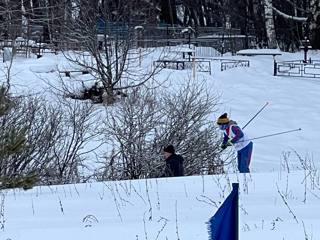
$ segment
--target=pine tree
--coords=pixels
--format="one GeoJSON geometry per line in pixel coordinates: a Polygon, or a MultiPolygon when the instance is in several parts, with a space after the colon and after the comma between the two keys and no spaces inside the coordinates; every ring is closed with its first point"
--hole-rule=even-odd
{"type": "MultiPolygon", "coordinates": [[[[0,189],[13,188],[17,188],[30,189],[37,181],[37,174],[33,172],[24,174],[20,173],[13,173],[6,168],[7,165],[4,163],[8,160],[11,159],[13,155],[18,154],[26,145],[26,138],[24,129],[19,129],[15,126],[11,126],[10,129],[4,128],[0,128],[0,134],[1,138],[0,145],[0,189]]],[[[7,91],[6,87],[0,86],[0,118],[6,118],[8,114],[14,106],[14,101],[10,97],[7,91]]],[[[14,164],[14,161],[11,162],[14,164]]]]}

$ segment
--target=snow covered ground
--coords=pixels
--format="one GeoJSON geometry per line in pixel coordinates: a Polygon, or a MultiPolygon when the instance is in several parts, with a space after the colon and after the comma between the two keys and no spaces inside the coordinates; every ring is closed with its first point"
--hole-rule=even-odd
{"type": "MultiPolygon", "coordinates": [[[[212,61],[212,75],[205,73],[197,73],[197,78],[206,79],[207,85],[212,91],[221,95],[219,111],[212,118],[212,122],[225,111],[242,126],[268,101],[268,106],[245,130],[251,138],[301,128],[301,131],[255,140],[250,175],[230,174],[215,176],[198,176],[164,179],[156,179],[43,187],[36,187],[28,191],[18,190],[1,191],[0,200],[0,240],[81,239],[144,239],[148,240],[167,239],[191,240],[208,238],[206,222],[214,213],[231,190],[231,182],[240,182],[240,239],[320,239],[320,211],[319,138],[320,126],[317,122],[320,118],[320,79],[273,77],[273,56],[226,56],[226,58],[243,59],[250,60],[250,68],[236,68],[220,72],[220,61],[212,61]],[[311,166],[306,171],[302,167],[305,162],[311,166]]],[[[39,59],[19,58],[15,60],[12,71],[12,92],[23,94],[42,94],[49,98],[58,77],[57,69],[62,69],[68,65],[61,55],[47,55],[39,59]]],[[[179,71],[166,69],[157,77],[162,80],[168,77],[173,81],[182,80],[192,75],[190,70],[179,71]]],[[[303,53],[282,53],[276,60],[303,60],[303,53]]],[[[313,52],[309,55],[314,59],[320,59],[320,52],[313,52]]],[[[6,72],[5,64],[0,62],[1,76],[6,72]]],[[[90,76],[83,75],[89,80],[90,76]]]]}
{"type": "Polygon", "coordinates": [[[281,171],[270,173],[256,173],[246,177],[242,175],[198,176],[164,179],[153,179],[134,181],[125,181],[43,187],[36,187],[29,191],[17,190],[4,191],[1,199],[4,207],[1,211],[0,220],[0,226],[5,228],[0,231],[0,239],[24,240],[91,239],[164,239],[182,239],[186,240],[201,239],[208,239],[207,227],[206,223],[215,212],[220,204],[231,191],[230,182],[240,182],[240,226],[240,239],[259,239],[263,240],[276,239],[320,239],[320,230],[319,205],[320,199],[319,178],[315,180],[313,189],[311,180],[308,176],[306,188],[304,182],[304,172],[300,171],[289,173],[281,171]]]}
{"type": "MultiPolygon", "coordinates": [[[[280,166],[283,152],[295,151],[304,158],[312,159],[317,166],[320,166],[318,161],[320,154],[319,144],[320,142],[317,137],[319,131],[316,120],[320,119],[320,113],[319,109],[320,103],[319,93],[320,89],[320,79],[312,79],[281,77],[273,76],[273,60],[271,56],[257,56],[253,57],[246,57],[250,62],[250,68],[239,68],[230,70],[223,72],[216,71],[213,77],[217,88],[221,89],[224,106],[223,107],[226,112],[230,113],[233,119],[243,126],[267,101],[269,104],[263,112],[247,126],[246,131],[251,138],[253,138],[278,132],[286,131],[300,128],[303,130],[294,133],[286,134],[254,141],[254,155],[252,165],[252,171],[263,171],[278,170],[280,166]]],[[[276,57],[277,61],[286,60],[294,60],[303,59],[303,53],[289,54],[291,53],[284,53],[280,56],[276,57]]],[[[292,157],[289,162],[297,167],[300,164],[292,157]]],[[[320,53],[315,53],[310,56],[314,59],[320,59],[320,53]]]]}

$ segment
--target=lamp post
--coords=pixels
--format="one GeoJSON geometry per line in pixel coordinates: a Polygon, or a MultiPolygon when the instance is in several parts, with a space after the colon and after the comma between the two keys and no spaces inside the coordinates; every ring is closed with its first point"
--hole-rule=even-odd
{"type": "MultiPolygon", "coordinates": [[[[191,34],[196,32],[195,31],[191,26],[188,26],[187,30],[188,28],[188,41],[189,49],[191,49],[191,34]]],[[[189,62],[192,54],[191,52],[190,52],[188,52],[189,58],[189,62]]]]}
{"type": "Polygon", "coordinates": [[[188,45],[190,49],[191,37],[191,32],[189,28],[188,29],[188,45]]]}
{"type": "Polygon", "coordinates": [[[226,48],[231,46],[230,42],[231,40],[231,27],[230,16],[228,15],[225,16],[225,21],[223,27],[224,27],[221,40],[221,55],[222,57],[224,53],[226,48]]]}
{"type": "Polygon", "coordinates": [[[223,33],[221,41],[221,56],[223,56],[224,52],[225,44],[224,33],[223,33]]]}
{"type": "Polygon", "coordinates": [[[187,26],[189,27],[183,29],[183,30],[180,32],[184,34],[187,33],[188,35],[188,45],[190,49],[191,43],[191,34],[196,32],[195,31],[191,26],[187,26]]]}
{"type": "Polygon", "coordinates": [[[304,39],[302,41],[303,46],[302,47],[304,51],[304,63],[307,63],[308,62],[307,57],[307,53],[309,49],[310,48],[311,48],[309,37],[309,33],[310,27],[309,29],[310,23],[310,18],[308,17],[306,22],[303,23],[304,37],[304,39]]]}
{"type": "Polygon", "coordinates": [[[137,44],[136,44],[139,51],[139,66],[141,67],[142,60],[142,56],[141,51],[142,53],[142,49],[143,45],[142,47],[143,42],[142,42],[144,27],[139,25],[140,26],[135,26],[136,38],[137,44]]]}
{"type": "Polygon", "coordinates": [[[304,40],[302,40],[304,53],[304,63],[307,63],[308,62],[307,55],[308,50],[310,46],[310,42],[308,38],[307,40],[306,36],[304,40]]]}

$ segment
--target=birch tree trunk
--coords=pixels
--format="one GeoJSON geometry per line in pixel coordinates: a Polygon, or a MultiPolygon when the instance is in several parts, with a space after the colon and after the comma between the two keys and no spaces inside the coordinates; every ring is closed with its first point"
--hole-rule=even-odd
{"type": "Polygon", "coordinates": [[[265,24],[267,40],[267,44],[269,48],[275,48],[279,47],[277,45],[275,29],[274,21],[273,17],[272,0],[265,0],[264,3],[265,3],[264,7],[265,15],[265,24]]]}

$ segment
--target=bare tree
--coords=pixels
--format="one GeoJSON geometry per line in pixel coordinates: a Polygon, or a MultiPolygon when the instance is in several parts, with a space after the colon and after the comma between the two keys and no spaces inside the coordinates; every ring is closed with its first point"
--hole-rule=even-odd
{"type": "MultiPolygon", "coordinates": [[[[151,15],[144,16],[143,13],[148,12],[139,0],[131,1],[103,1],[102,5],[89,4],[89,2],[83,0],[78,3],[79,8],[79,12],[73,12],[77,17],[72,18],[72,24],[66,27],[68,29],[64,37],[69,42],[76,43],[81,52],[65,52],[65,56],[79,68],[90,72],[96,80],[103,88],[105,92],[104,101],[107,103],[113,103],[117,92],[130,88],[140,86],[146,82],[160,70],[156,67],[141,65],[141,60],[150,50],[136,49],[138,38],[137,31],[143,31],[143,27],[140,23],[141,15],[145,18],[151,15]],[[137,5],[141,7],[137,12],[137,5]]],[[[148,9],[151,6],[146,5],[148,9]]]]}
{"type": "Polygon", "coordinates": [[[139,178],[158,177],[162,175],[164,167],[164,161],[161,153],[164,146],[170,143],[176,147],[178,153],[182,154],[185,159],[185,175],[222,173],[223,168],[219,153],[219,138],[217,134],[217,130],[212,122],[208,121],[208,116],[214,110],[218,100],[209,96],[206,92],[203,86],[193,82],[188,82],[182,89],[175,92],[157,89],[151,90],[142,87],[133,91],[124,101],[113,108],[107,110],[107,114],[106,127],[104,131],[113,148],[111,152],[107,155],[101,175],[101,179],[132,179],[139,178]]]}
{"type": "Polygon", "coordinates": [[[0,6],[0,22],[1,30],[0,35],[1,35],[5,38],[9,38],[13,39],[21,35],[22,27],[21,29],[22,23],[22,14],[21,1],[17,0],[4,0],[6,1],[1,1],[0,6]]]}

